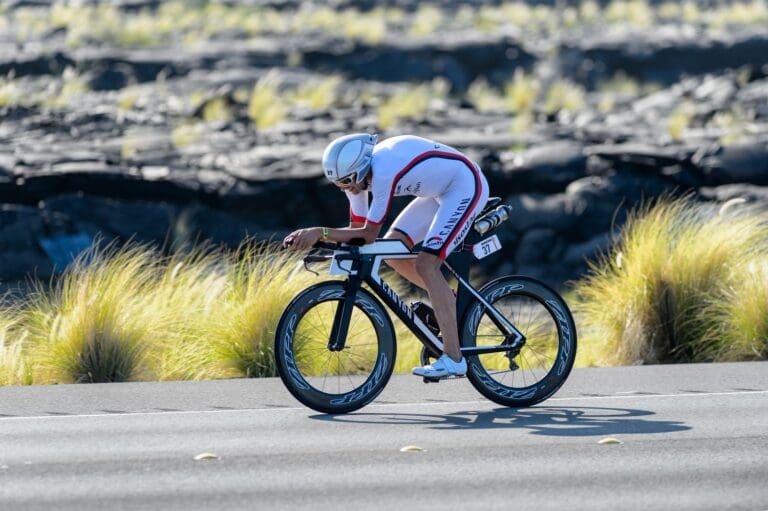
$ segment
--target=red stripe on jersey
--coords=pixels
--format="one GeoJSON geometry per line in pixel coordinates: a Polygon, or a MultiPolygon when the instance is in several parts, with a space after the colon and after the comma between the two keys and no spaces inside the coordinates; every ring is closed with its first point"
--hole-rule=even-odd
{"type": "Polygon", "coordinates": [[[475,172],[475,194],[472,202],[461,219],[456,225],[453,231],[449,236],[440,252],[440,258],[444,261],[447,257],[447,251],[449,246],[461,230],[462,227],[469,217],[477,205],[479,199],[482,195],[482,183],[477,172],[475,172]]]}
{"type": "Polygon", "coordinates": [[[353,222],[363,222],[367,221],[365,216],[361,216],[355,215],[350,207],[349,213],[350,219],[353,222]]]}
{"type": "Polygon", "coordinates": [[[470,168],[475,175],[476,183],[480,184],[478,169],[473,165],[469,159],[462,155],[443,151],[428,151],[418,155],[413,159],[395,175],[391,188],[384,214],[381,219],[377,222],[368,219],[368,221],[377,225],[383,223],[389,211],[396,186],[400,179],[417,165],[433,157],[457,160],[462,162],[470,168]]]}
{"type": "Polygon", "coordinates": [[[412,248],[415,244],[415,243],[412,238],[408,233],[401,229],[396,228],[392,228],[392,230],[401,234],[406,237],[411,246],[411,247],[408,248],[412,248]]]}

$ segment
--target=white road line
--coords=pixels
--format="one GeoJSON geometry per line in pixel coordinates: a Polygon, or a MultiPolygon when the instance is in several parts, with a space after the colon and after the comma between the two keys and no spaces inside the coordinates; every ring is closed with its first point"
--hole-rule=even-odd
{"type": "MultiPolygon", "coordinates": [[[[168,415],[207,414],[282,411],[305,411],[317,413],[306,407],[272,407],[270,408],[255,408],[224,410],[197,410],[175,411],[136,412],[89,414],[51,415],[8,417],[0,417],[0,424],[5,421],[67,419],[75,418],[137,416],[168,415]]],[[[541,408],[552,402],[581,401],[590,401],[612,399],[644,399],[690,397],[705,397],[768,394],[768,389],[758,391],[745,391],[702,393],[654,394],[635,394],[631,395],[619,394],[604,396],[594,396],[551,398],[536,406],[541,408]]],[[[361,410],[361,414],[370,409],[400,407],[430,407],[437,406],[485,404],[491,406],[500,406],[490,400],[480,400],[449,402],[385,403],[380,404],[374,403],[367,406],[361,410]]]]}
{"type": "Polygon", "coordinates": [[[587,396],[579,397],[557,398],[550,398],[544,403],[553,401],[605,399],[641,399],[652,398],[675,397],[689,397],[712,396],[746,395],[753,394],[767,394],[768,390],[740,391],[724,392],[704,393],[696,392],[669,394],[634,394],[618,393],[606,396],[587,396]]]}

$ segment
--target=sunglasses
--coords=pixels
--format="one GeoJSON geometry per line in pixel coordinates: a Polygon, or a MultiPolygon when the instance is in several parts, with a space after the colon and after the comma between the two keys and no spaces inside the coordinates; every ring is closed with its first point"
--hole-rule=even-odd
{"type": "Polygon", "coordinates": [[[344,187],[349,186],[355,183],[356,183],[356,172],[345,177],[335,181],[335,184],[340,187],[344,187]]]}

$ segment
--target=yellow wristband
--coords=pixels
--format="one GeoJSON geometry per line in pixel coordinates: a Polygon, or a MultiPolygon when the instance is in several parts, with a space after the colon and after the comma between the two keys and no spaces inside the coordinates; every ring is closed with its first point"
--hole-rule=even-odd
{"type": "Polygon", "coordinates": [[[322,240],[324,241],[328,240],[329,230],[327,227],[322,227],[322,240]]]}

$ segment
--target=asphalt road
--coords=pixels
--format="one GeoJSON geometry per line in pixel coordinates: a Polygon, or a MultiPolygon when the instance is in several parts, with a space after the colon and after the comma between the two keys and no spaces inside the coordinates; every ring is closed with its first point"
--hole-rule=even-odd
{"type": "Polygon", "coordinates": [[[485,401],[465,379],[428,385],[411,376],[396,376],[377,401],[357,413],[344,416],[323,416],[296,403],[277,379],[19,387],[0,388],[0,510],[53,509],[344,509],[613,509],[735,509],[768,510],[768,362],[585,369],[575,370],[564,387],[551,399],[535,408],[512,410],[485,401]],[[202,453],[216,454],[215,459],[195,460],[202,453]],[[407,445],[422,449],[400,452],[407,445]],[[599,443],[609,437],[621,443],[599,443]]]}

